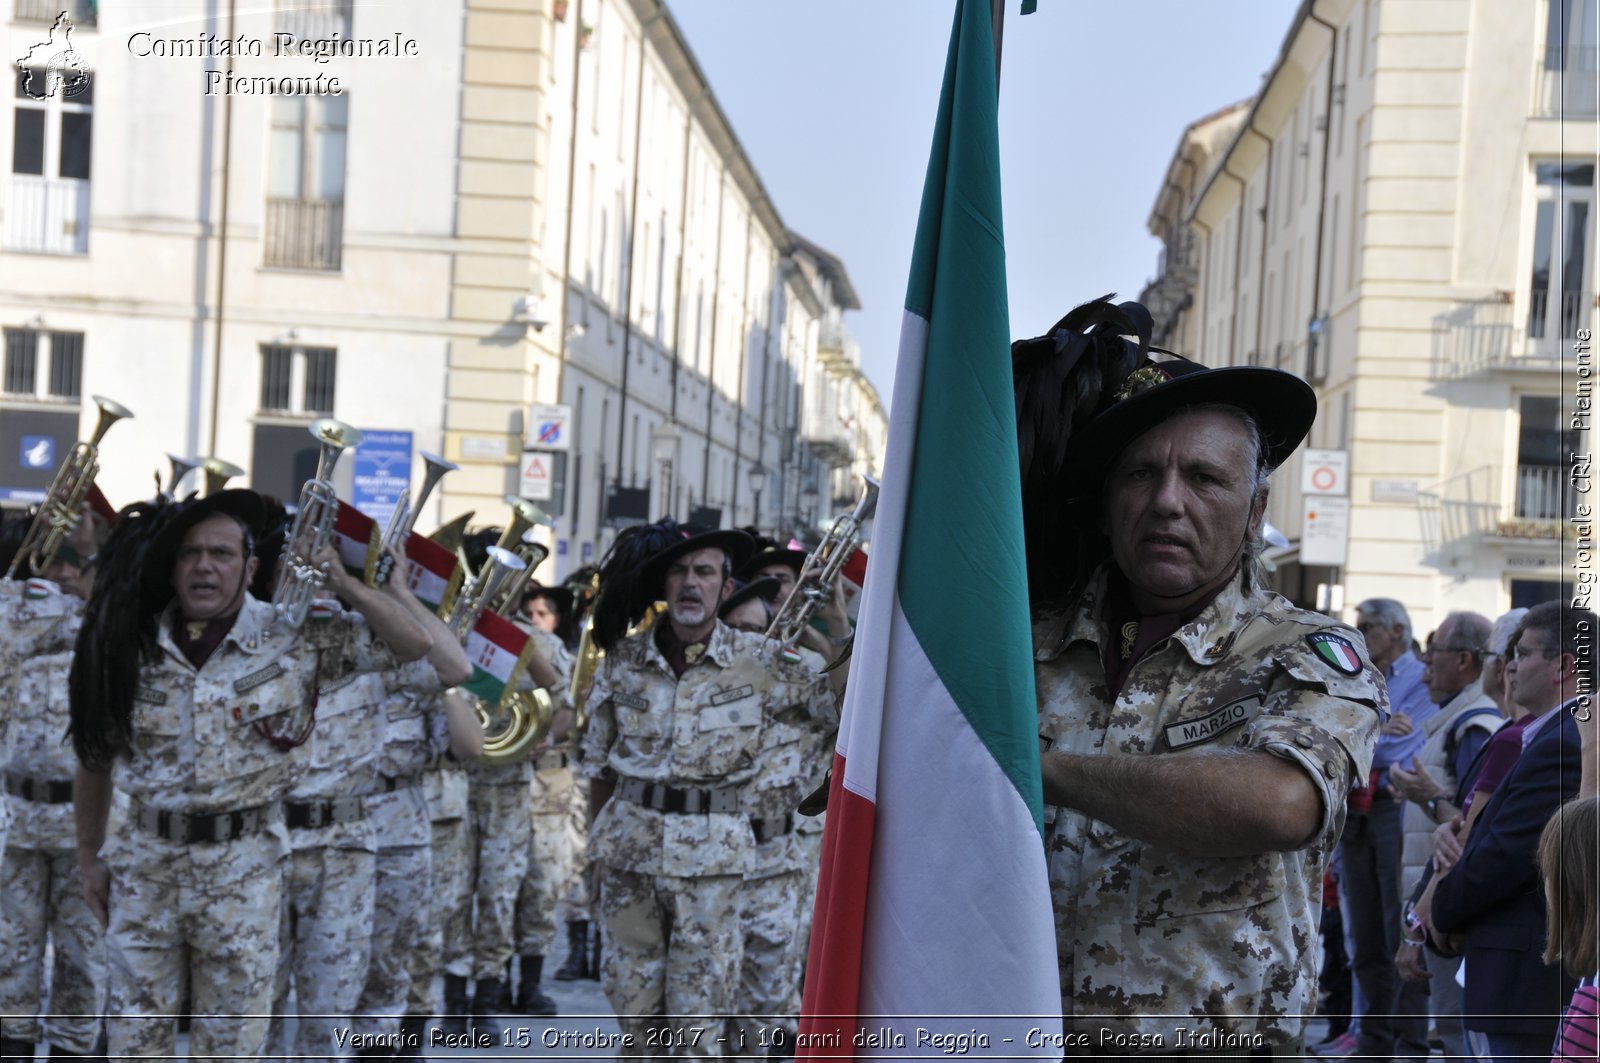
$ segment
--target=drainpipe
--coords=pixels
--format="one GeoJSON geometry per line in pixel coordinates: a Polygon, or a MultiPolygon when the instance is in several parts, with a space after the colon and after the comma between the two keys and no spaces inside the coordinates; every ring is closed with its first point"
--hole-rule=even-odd
{"type": "MultiPolygon", "coordinates": [[[[568,314],[570,303],[570,284],[575,217],[572,207],[574,201],[577,164],[581,67],[581,35],[582,15],[580,2],[573,12],[571,131],[569,137],[569,165],[566,196],[567,220],[564,236],[563,265],[561,278],[562,310],[560,317],[561,329],[556,394],[559,402],[566,401],[565,380],[569,358],[570,332],[568,314]]],[[[580,519],[579,515],[581,456],[581,453],[574,455],[574,467],[571,472],[572,492],[569,521],[569,535],[576,542],[580,519]]],[[[603,460],[603,439],[601,449],[603,460]]]]}
{"type": "Polygon", "coordinates": [[[723,243],[722,234],[725,188],[727,175],[724,167],[718,173],[717,222],[715,239],[716,245],[713,274],[713,297],[711,307],[711,331],[707,378],[707,394],[701,494],[701,505],[706,505],[709,495],[709,473],[714,415],[716,349],[719,330],[720,276],[723,243]]]}
{"type": "MultiPolygon", "coordinates": [[[[214,326],[212,381],[207,454],[217,454],[218,425],[220,417],[220,380],[222,361],[228,228],[231,181],[230,172],[232,94],[226,94],[223,103],[220,215],[218,230],[218,276],[214,326]]],[[[229,0],[228,15],[228,39],[235,39],[236,0],[229,0]]],[[[234,57],[230,48],[227,62],[225,83],[231,82],[234,68],[234,57]]]]}
{"type": "Polygon", "coordinates": [[[747,227],[746,250],[742,286],[739,351],[736,387],[737,402],[735,418],[736,429],[732,483],[732,494],[730,520],[736,520],[742,459],[742,427],[745,414],[745,398],[746,356],[749,344],[744,330],[749,318],[749,292],[750,262],[753,255],[753,238],[750,230],[755,221],[753,211],[747,227]]]}
{"type": "Polygon", "coordinates": [[[1334,79],[1337,60],[1338,35],[1335,27],[1315,14],[1314,10],[1308,10],[1308,17],[1329,31],[1331,40],[1325,96],[1324,139],[1322,153],[1321,180],[1314,261],[1313,302],[1311,321],[1317,320],[1321,312],[1321,282],[1328,180],[1329,154],[1333,121],[1333,97],[1334,79]]]}

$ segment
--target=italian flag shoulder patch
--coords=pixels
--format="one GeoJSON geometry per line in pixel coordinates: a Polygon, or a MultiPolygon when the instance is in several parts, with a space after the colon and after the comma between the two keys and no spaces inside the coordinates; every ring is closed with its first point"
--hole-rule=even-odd
{"type": "Polygon", "coordinates": [[[1306,636],[1307,641],[1317,658],[1343,675],[1352,676],[1360,674],[1363,669],[1363,664],[1359,653],[1352,642],[1343,636],[1329,632],[1317,632],[1306,636]]]}

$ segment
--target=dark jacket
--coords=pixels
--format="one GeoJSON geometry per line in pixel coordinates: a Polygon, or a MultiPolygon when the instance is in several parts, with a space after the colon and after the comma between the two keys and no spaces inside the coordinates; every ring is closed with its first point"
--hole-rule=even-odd
{"type": "Polygon", "coordinates": [[[1436,886],[1431,922],[1443,932],[1464,932],[1467,972],[1461,1009],[1465,1028],[1488,1033],[1554,1035],[1559,1017],[1576,984],[1558,967],[1541,962],[1547,934],[1543,886],[1537,866],[1537,846],[1543,828],[1562,803],[1576,794],[1580,778],[1579,740],[1575,722],[1563,706],[1554,710],[1560,717],[1544,724],[1492,795],[1472,831],[1460,860],[1436,886]]]}

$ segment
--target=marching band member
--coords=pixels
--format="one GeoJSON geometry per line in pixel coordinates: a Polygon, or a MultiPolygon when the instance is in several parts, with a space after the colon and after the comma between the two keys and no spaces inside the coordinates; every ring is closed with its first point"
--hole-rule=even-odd
{"type": "Polygon", "coordinates": [[[331,548],[313,558],[334,591],[358,610],[292,629],[267,604],[245,593],[257,565],[253,540],[265,514],[260,496],[249,490],[225,490],[168,512],[138,505],[125,512],[101,559],[118,577],[97,584],[80,638],[72,691],[72,737],[80,763],[75,784],[79,862],[89,906],[108,928],[107,953],[113,984],[107,1024],[109,1052],[116,1055],[172,1055],[176,1044],[172,1018],[187,965],[195,1008],[190,1050],[195,1057],[259,1055],[266,1049],[287,838],[282,805],[318,688],[353,672],[382,671],[424,655],[431,640],[394,596],[349,579],[331,548]],[[130,816],[109,838],[106,829],[113,785],[131,795],[130,816]]]}

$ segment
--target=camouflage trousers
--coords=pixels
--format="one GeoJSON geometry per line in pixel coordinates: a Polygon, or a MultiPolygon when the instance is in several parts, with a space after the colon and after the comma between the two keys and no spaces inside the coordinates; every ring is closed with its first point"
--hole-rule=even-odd
{"type": "Polygon", "coordinates": [[[639,874],[601,865],[598,906],[604,937],[602,985],[623,1033],[632,1036],[635,1052],[623,1054],[652,1057],[723,1054],[721,1018],[734,1010],[740,971],[743,935],[739,914],[745,882],[738,876],[712,876],[693,878],[639,874]],[[674,1016],[670,1025],[660,1017],[674,1016]]]}
{"type": "Polygon", "coordinates": [[[753,1052],[770,1041],[772,1028],[786,1017],[798,1014],[800,1001],[799,986],[800,965],[796,963],[798,898],[803,887],[804,873],[796,870],[745,883],[741,906],[744,940],[734,1021],[730,1023],[730,1033],[742,1033],[746,1051],[753,1052]]]}
{"type": "MultiPolygon", "coordinates": [[[[795,937],[796,942],[793,957],[795,968],[794,980],[797,987],[803,987],[805,967],[807,963],[820,870],[823,833],[819,830],[814,833],[806,831],[797,831],[797,838],[805,857],[805,868],[797,897],[798,906],[795,937]]],[[[817,817],[819,825],[825,819],[825,815],[817,817]]]]}
{"type": "Polygon", "coordinates": [[[190,1057],[193,1061],[262,1056],[266,1050],[276,962],[284,869],[281,861],[277,860],[215,888],[195,882],[174,883],[131,873],[113,872],[106,946],[110,988],[106,1022],[109,1056],[174,1056],[180,989],[186,979],[192,987],[190,1057]]]}
{"type": "Polygon", "coordinates": [[[501,785],[473,785],[469,797],[467,854],[473,889],[458,901],[458,906],[446,922],[447,967],[451,973],[464,974],[476,980],[504,979],[506,964],[513,954],[515,904],[529,858],[531,825],[526,782],[501,785]],[[469,935],[453,936],[460,928],[471,927],[469,935]]]}
{"type": "Polygon", "coordinates": [[[436,1014],[437,1008],[432,989],[434,978],[443,970],[464,977],[471,977],[472,969],[470,945],[472,893],[473,880],[467,826],[464,818],[432,822],[432,851],[433,887],[427,925],[411,966],[412,984],[412,1012],[419,1014],[436,1014]]]}
{"type": "MultiPolygon", "coordinates": [[[[366,980],[359,997],[353,1029],[359,1034],[376,1035],[398,1032],[398,1019],[412,1007],[412,958],[420,946],[429,922],[432,901],[431,850],[424,845],[381,849],[377,855],[374,915],[366,980]]],[[[431,1014],[431,1005],[416,1009],[415,1014],[431,1014]]]]}
{"type": "Polygon", "coordinates": [[[285,1053],[312,1058],[337,1058],[342,1054],[334,1039],[334,1028],[346,1025],[354,1011],[366,977],[374,911],[375,855],[366,850],[319,847],[295,850],[288,860],[280,922],[279,957],[275,975],[271,1044],[280,1045],[291,976],[299,1014],[293,1046],[284,1045],[285,1053]]]}
{"type": "Polygon", "coordinates": [[[4,850],[4,866],[0,873],[0,957],[0,1014],[5,1015],[5,1036],[35,1043],[47,1041],[54,1047],[81,1054],[89,1053],[98,1040],[105,1000],[106,974],[103,931],[84,900],[76,849],[43,850],[11,848],[4,850]],[[54,961],[50,971],[49,1021],[42,1020],[47,933],[53,944],[54,961]]]}
{"type": "Polygon", "coordinates": [[[588,783],[580,779],[570,792],[570,806],[562,828],[566,835],[570,862],[568,876],[559,890],[555,918],[560,923],[588,920],[592,918],[592,899],[589,895],[590,865],[587,857],[588,783]]]}
{"type": "Polygon", "coordinates": [[[572,860],[567,826],[568,816],[564,814],[546,814],[534,812],[532,819],[528,869],[522,880],[516,902],[514,924],[516,952],[521,955],[546,955],[552,951],[556,934],[555,916],[559,894],[571,875],[572,860]]]}

